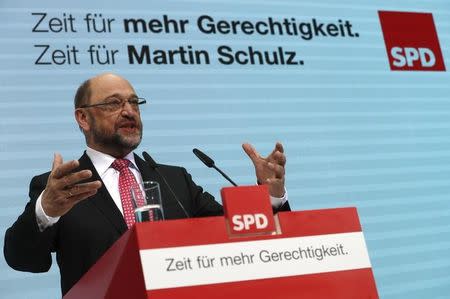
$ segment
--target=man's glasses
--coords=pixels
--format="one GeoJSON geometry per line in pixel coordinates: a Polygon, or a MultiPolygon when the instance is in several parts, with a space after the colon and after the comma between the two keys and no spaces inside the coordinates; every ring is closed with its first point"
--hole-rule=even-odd
{"type": "Polygon", "coordinates": [[[83,108],[100,107],[105,110],[111,112],[115,112],[120,110],[123,109],[124,105],[128,102],[133,109],[137,111],[138,109],[139,111],[139,106],[146,103],[147,101],[143,98],[131,98],[126,100],[122,100],[118,98],[110,98],[105,101],[100,103],[88,105],[83,105],[78,108],[83,108]]]}

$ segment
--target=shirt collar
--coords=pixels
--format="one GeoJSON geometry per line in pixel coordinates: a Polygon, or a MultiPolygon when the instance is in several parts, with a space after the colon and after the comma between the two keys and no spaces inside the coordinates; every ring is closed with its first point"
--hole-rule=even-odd
{"type": "MultiPolygon", "coordinates": [[[[112,156],[93,149],[87,146],[86,153],[91,160],[98,174],[99,174],[101,178],[109,168],[116,158],[112,156]]],[[[133,152],[128,153],[123,159],[126,159],[130,161],[133,168],[138,169],[133,152]]]]}

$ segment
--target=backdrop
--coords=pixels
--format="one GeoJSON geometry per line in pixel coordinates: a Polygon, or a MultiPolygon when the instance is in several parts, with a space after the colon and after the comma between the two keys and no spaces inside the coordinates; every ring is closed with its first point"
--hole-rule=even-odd
{"type": "MultiPolygon", "coordinates": [[[[2,234],[15,220],[28,200],[28,185],[32,176],[49,170],[54,152],[60,152],[66,160],[78,158],[84,149],[84,139],[73,118],[73,96],[78,85],[87,78],[105,71],[117,72],[130,80],[139,95],[149,100],[143,109],[144,139],[137,153],[148,150],[158,162],[185,166],[197,182],[219,199],[220,188],[229,185],[220,176],[202,165],[191,152],[194,147],[202,149],[239,184],[255,184],[252,165],[239,144],[249,141],[265,156],[277,141],[283,142],[287,156],[287,187],[292,208],[296,210],[356,206],[363,226],[377,284],[381,298],[447,298],[450,291],[450,199],[450,76],[446,70],[450,65],[450,6],[447,0],[374,1],[369,4],[351,0],[281,1],[250,0],[98,1],[80,0],[62,4],[50,1],[0,0],[0,88],[2,93],[0,115],[1,142],[0,147],[0,230],[2,234]]],[[[0,298],[60,298],[59,276],[56,264],[46,275],[15,272],[0,257],[0,298]]]]}

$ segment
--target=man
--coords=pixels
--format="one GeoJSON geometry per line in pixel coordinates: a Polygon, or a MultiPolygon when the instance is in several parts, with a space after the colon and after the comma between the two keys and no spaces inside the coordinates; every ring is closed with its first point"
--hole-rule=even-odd
{"type": "MultiPolygon", "coordinates": [[[[7,262],[12,268],[23,271],[38,272],[48,271],[52,263],[51,252],[55,252],[61,275],[61,293],[65,294],[102,255],[132,224],[127,217],[127,206],[120,188],[122,171],[115,167],[117,161],[126,161],[125,172],[133,174],[127,178],[137,182],[161,179],[157,173],[151,169],[147,163],[132,153],[142,140],[142,124],[138,106],[146,101],[139,99],[130,83],[123,78],[114,74],[108,73],[89,79],[80,86],[75,97],[75,118],[86,139],[87,149],[80,159],[64,163],[60,154],[55,154],[51,172],[34,177],[30,184],[30,199],[23,213],[5,234],[4,253],[7,262]]],[[[159,169],[166,178],[185,208],[191,217],[211,216],[223,214],[222,208],[211,195],[195,184],[184,168],[160,164],[159,169]]],[[[290,210],[285,197],[284,178],[284,168],[286,161],[282,145],[277,143],[272,153],[266,158],[262,158],[250,144],[244,144],[243,148],[254,164],[258,182],[268,184],[274,208],[280,210],[290,210]]],[[[166,219],[186,218],[184,212],[173,198],[165,185],[161,183],[161,192],[166,219]]]]}

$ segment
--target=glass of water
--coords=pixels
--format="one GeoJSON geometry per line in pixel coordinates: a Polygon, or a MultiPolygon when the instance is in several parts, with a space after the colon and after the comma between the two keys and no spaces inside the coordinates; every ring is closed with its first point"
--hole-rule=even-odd
{"type": "Polygon", "coordinates": [[[131,188],[132,200],[133,198],[134,211],[136,222],[157,221],[164,220],[164,216],[161,198],[160,187],[158,182],[152,181],[143,181],[143,191],[137,188],[135,189],[131,188]]]}

